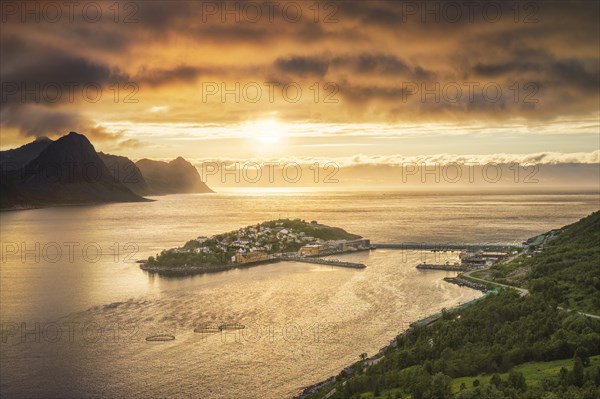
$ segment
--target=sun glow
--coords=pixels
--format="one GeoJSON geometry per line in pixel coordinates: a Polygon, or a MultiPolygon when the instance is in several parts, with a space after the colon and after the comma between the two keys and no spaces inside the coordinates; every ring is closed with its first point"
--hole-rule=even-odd
{"type": "Polygon", "coordinates": [[[242,126],[242,133],[247,139],[259,145],[264,148],[265,146],[269,148],[281,145],[283,140],[287,137],[288,131],[288,126],[285,124],[280,122],[275,119],[266,119],[262,120],[259,120],[247,123],[242,126]]]}

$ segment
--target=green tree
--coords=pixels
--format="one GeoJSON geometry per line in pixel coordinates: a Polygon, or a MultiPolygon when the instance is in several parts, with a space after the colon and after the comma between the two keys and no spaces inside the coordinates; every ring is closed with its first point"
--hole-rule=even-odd
{"type": "Polygon", "coordinates": [[[524,375],[520,372],[515,371],[511,371],[509,374],[508,378],[508,382],[510,386],[520,391],[525,391],[527,388],[526,381],[524,375]]]}
{"type": "Polygon", "coordinates": [[[575,354],[575,358],[579,358],[584,366],[586,367],[590,365],[589,353],[585,347],[580,346],[576,349],[575,354]]]}
{"type": "Polygon", "coordinates": [[[493,374],[490,380],[490,384],[496,387],[500,386],[502,384],[502,380],[499,374],[495,373],[496,374],[493,374]]]}
{"type": "Polygon", "coordinates": [[[583,386],[584,378],[584,368],[583,363],[580,358],[576,358],[572,373],[572,380],[573,384],[579,387],[583,386]]]}
{"type": "Polygon", "coordinates": [[[563,367],[560,369],[559,376],[559,380],[561,385],[563,386],[567,386],[569,383],[569,373],[567,369],[563,367]]]}
{"type": "Polygon", "coordinates": [[[442,373],[437,373],[432,377],[430,385],[430,389],[428,393],[427,398],[436,399],[452,399],[451,381],[450,377],[442,373]]]}

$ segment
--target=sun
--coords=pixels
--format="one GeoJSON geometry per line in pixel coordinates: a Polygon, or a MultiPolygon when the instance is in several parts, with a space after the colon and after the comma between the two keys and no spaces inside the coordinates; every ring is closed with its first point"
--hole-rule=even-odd
{"type": "Polygon", "coordinates": [[[245,123],[242,127],[242,135],[248,140],[262,146],[274,147],[280,145],[287,135],[288,128],[286,124],[282,123],[275,119],[263,119],[245,123]]]}

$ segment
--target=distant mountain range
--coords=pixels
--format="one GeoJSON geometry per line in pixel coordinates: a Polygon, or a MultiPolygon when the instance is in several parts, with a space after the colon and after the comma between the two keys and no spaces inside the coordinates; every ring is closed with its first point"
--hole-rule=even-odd
{"type": "Polygon", "coordinates": [[[174,160],[167,162],[158,161],[147,159],[141,159],[135,164],[145,178],[149,185],[151,192],[155,194],[184,193],[201,193],[214,192],[201,180],[196,168],[182,157],[179,157],[174,160]]]}
{"type": "Polygon", "coordinates": [[[148,195],[153,193],[144,176],[136,164],[127,157],[108,154],[100,152],[98,154],[107,167],[110,172],[116,180],[130,189],[130,190],[139,195],[148,195]]]}
{"type": "Polygon", "coordinates": [[[149,201],[141,196],[148,195],[179,193],[203,193],[212,192],[201,179],[196,169],[191,163],[180,157],[168,163],[144,159],[135,163],[126,157],[96,152],[95,148],[85,136],[73,131],[55,141],[45,138],[41,138],[15,149],[0,152],[0,209],[20,209],[52,205],[119,202],[149,201]]]}

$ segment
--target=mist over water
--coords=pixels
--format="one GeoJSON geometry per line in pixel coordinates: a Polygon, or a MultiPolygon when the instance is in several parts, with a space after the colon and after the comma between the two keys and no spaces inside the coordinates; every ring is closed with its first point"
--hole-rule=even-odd
{"type": "MultiPolygon", "coordinates": [[[[155,202],[52,208],[0,214],[2,246],[1,285],[1,315],[4,336],[1,345],[1,393],[7,397],[133,397],[274,398],[291,397],[303,387],[338,373],[340,369],[357,360],[362,351],[372,355],[412,322],[438,310],[481,296],[479,292],[445,283],[441,279],[454,273],[416,270],[414,266],[425,258],[434,262],[433,254],[414,251],[379,250],[339,256],[345,260],[366,263],[368,269],[358,270],[299,263],[281,263],[171,280],[142,272],[135,261],[182,244],[196,236],[216,234],[275,218],[300,218],[339,227],[378,242],[433,242],[438,243],[519,242],[536,234],[571,223],[599,208],[597,195],[451,195],[450,194],[362,193],[325,193],[173,195],[155,198],[155,202]],[[247,329],[213,334],[193,333],[204,324],[243,323],[247,329]],[[173,342],[146,342],[146,336],[164,333],[176,336],[173,342]],[[22,322],[28,330],[22,342],[22,322]],[[18,327],[9,337],[9,328],[18,327]]],[[[456,259],[454,253],[441,261],[456,259]]]]}

